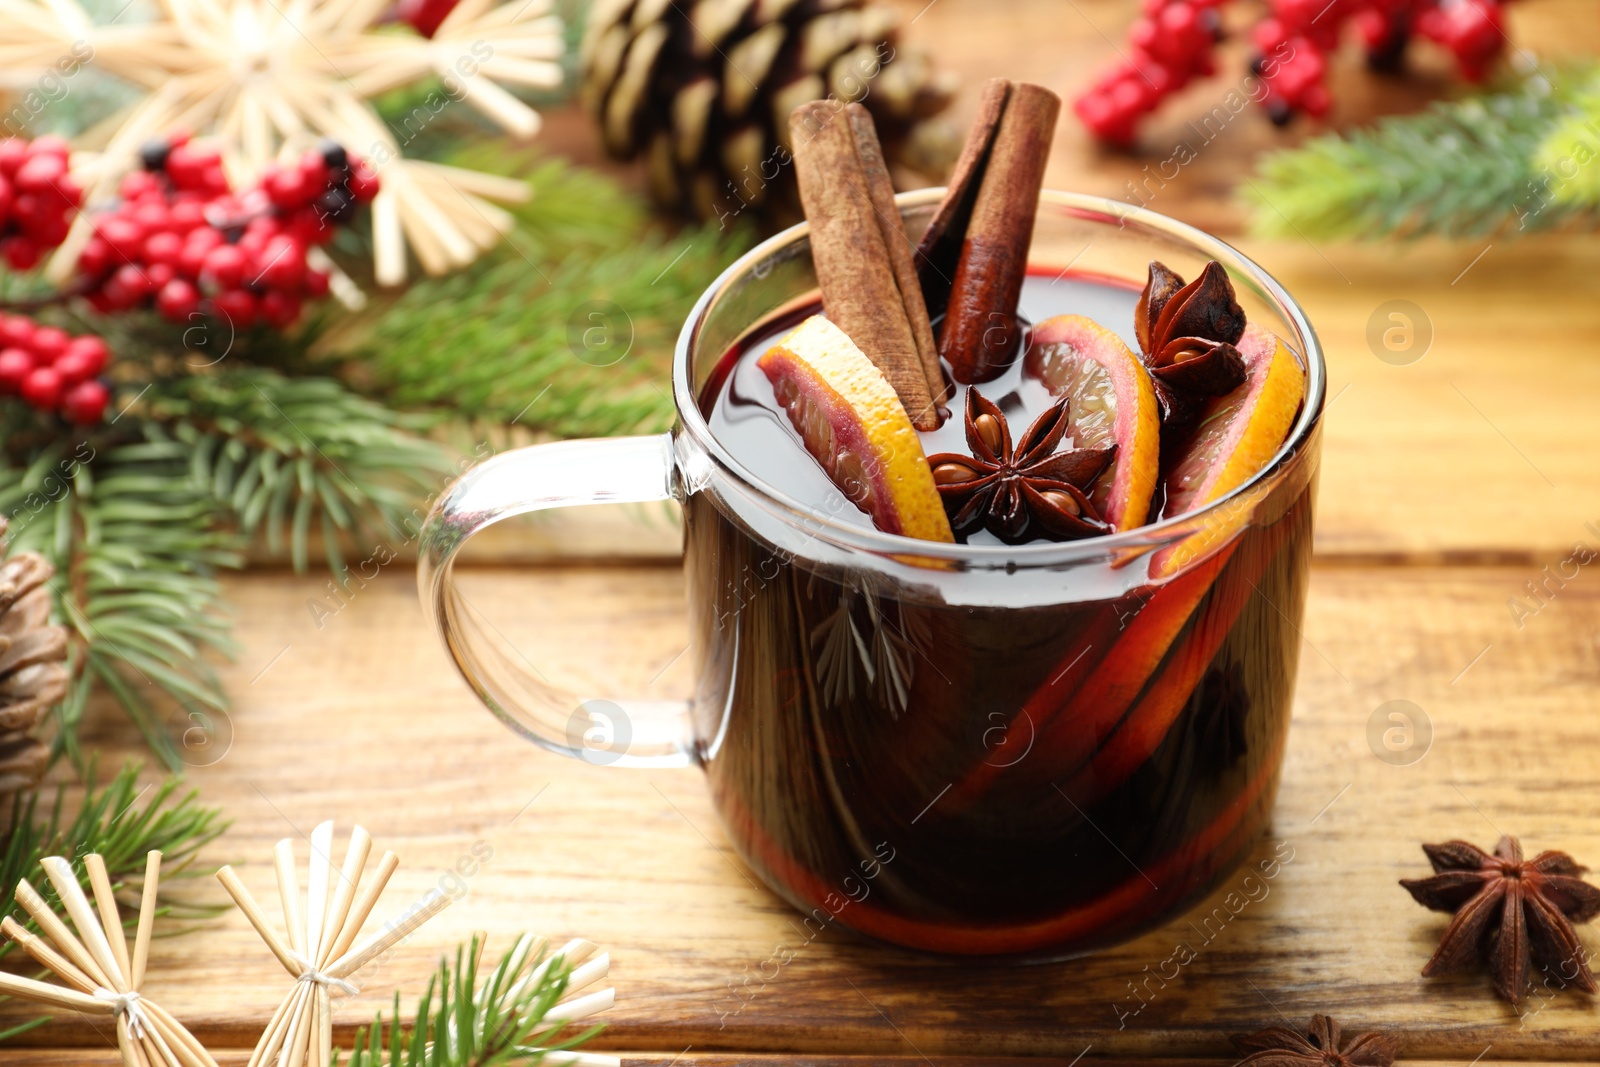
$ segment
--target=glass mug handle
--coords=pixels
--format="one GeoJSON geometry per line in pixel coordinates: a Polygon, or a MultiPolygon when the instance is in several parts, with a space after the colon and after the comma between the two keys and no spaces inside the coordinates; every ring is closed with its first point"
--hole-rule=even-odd
{"type": "Polygon", "coordinates": [[[630,701],[568,691],[549,682],[526,655],[505,652],[506,639],[458,590],[451,574],[456,555],[471,537],[505,518],[546,509],[596,504],[648,502],[675,499],[678,484],[672,437],[665,435],[557,442],[530,446],[498,455],[467,471],[444,492],[428,514],[419,537],[418,584],[423,607],[460,672],[486,706],[517,733],[547,750],[599,765],[665,767],[691,764],[695,753],[688,702],[630,701]]]}

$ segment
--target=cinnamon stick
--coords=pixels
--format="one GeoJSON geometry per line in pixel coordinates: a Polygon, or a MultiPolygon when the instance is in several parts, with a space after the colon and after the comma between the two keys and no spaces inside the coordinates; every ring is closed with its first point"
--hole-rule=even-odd
{"type": "MultiPolygon", "coordinates": [[[[912,315],[927,316],[917,285],[902,290],[889,249],[891,239],[904,243],[904,233],[885,235],[886,221],[874,204],[854,124],[847,113],[827,101],[813,101],[797,107],[790,115],[791,141],[803,207],[811,229],[811,251],[826,313],[878,367],[895,390],[915,428],[927,430],[940,425],[934,390],[942,391],[942,377],[931,387],[911,322],[912,315]]],[[[899,232],[899,212],[890,209],[886,214],[899,232]]]]}
{"type": "MultiPolygon", "coordinates": [[[[949,301],[939,339],[939,351],[957,382],[978,383],[994,379],[1020,354],[1023,329],[1016,315],[1048,152],[1060,107],[1060,98],[1042,87],[1023,83],[1010,86],[984,160],[951,285],[949,301]]],[[[949,240],[954,228],[937,240],[949,240]]]]}
{"type": "Polygon", "coordinates": [[[916,265],[928,312],[934,318],[945,313],[964,238],[969,225],[976,196],[989,156],[991,146],[1013,84],[1008,78],[993,78],[985,85],[976,116],[952,172],[943,198],[919,243],[916,254],[916,265]]]}
{"type": "Polygon", "coordinates": [[[895,201],[892,181],[870,112],[860,104],[852,102],[846,108],[863,168],[867,194],[877,216],[929,390],[934,402],[941,403],[948,399],[949,392],[939,360],[937,346],[915,264],[912,245],[905,233],[902,219],[895,201]]]}

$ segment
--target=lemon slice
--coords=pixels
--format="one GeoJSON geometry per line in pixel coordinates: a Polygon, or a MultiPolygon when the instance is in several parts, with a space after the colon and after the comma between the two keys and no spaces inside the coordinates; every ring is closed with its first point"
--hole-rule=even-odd
{"type": "Polygon", "coordinates": [[[882,531],[932,541],[953,542],[954,538],[919,438],[896,393],[882,373],[840,328],[820,316],[812,316],[762,355],[756,363],[772,383],[775,394],[808,451],[842,493],[882,531]]]}
{"type": "Polygon", "coordinates": [[[1040,380],[1053,395],[1069,397],[1069,424],[1074,448],[1117,446],[1113,462],[1094,484],[1090,496],[1103,518],[1120,531],[1144,525],[1158,477],[1160,457],[1160,423],[1156,394],[1147,369],[1117,334],[1081,315],[1061,315],[1040,322],[1033,330],[1024,372],[1040,380]]]}

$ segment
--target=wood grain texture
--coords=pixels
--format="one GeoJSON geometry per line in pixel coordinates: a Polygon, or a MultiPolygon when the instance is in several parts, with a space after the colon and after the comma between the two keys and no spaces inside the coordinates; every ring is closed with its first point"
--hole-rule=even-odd
{"type": "MultiPolygon", "coordinates": [[[[1427,870],[1418,842],[1461,836],[1491,845],[1500,831],[1519,833],[1531,848],[1560,847],[1591,863],[1600,858],[1600,751],[1594,740],[1600,670],[1600,583],[1585,572],[1517,630],[1505,604],[1529,575],[1523,568],[1319,567],[1315,570],[1296,709],[1273,835],[1295,852],[1263,897],[1214,929],[1210,943],[1140,1010],[1129,983],[1144,983],[1222,900],[1226,889],[1188,915],[1125,946],[1082,961],[1016,968],[927,959],[830,932],[809,943],[790,909],[754,881],[728,850],[697,771],[620,771],[586,767],[524,745],[478,708],[423,625],[409,573],[382,576],[319,630],[306,606],[321,583],[272,573],[228,581],[244,651],[226,679],[237,700],[228,751],[190,776],[236,823],[214,857],[234,862],[258,898],[271,899],[271,846],[327,817],[364,824],[403,864],[374,916],[381,922],[438,885],[462,899],[398,950],[337,1020],[345,1036],[399,988],[415,995],[437,955],[479,928],[492,932],[491,953],[521,930],[592,937],[612,952],[619,1003],[601,1043],[613,1049],[929,1056],[1050,1055],[1227,1056],[1226,1034],[1328,1011],[1352,1026],[1395,1027],[1414,1057],[1580,1057],[1600,1046],[1600,1017],[1591,1001],[1564,994],[1521,1022],[1479,976],[1429,982],[1416,975],[1445,921],[1413,904],[1395,881],[1427,870]],[[1413,766],[1389,766],[1368,748],[1368,721],[1382,702],[1413,700],[1432,720],[1432,750],[1413,766]]],[[[673,695],[683,686],[681,573],[672,567],[471,570],[460,577],[467,595],[538,668],[576,676],[579,657],[605,689],[673,695]]],[[[247,1047],[283,989],[283,973],[238,914],[199,934],[155,943],[147,989],[216,1047],[247,1047]]],[[[138,747],[115,714],[101,709],[89,740],[111,760],[138,747]]],[[[38,1044],[96,1044],[84,1025],[59,1021],[33,1036],[38,1044]]]]}

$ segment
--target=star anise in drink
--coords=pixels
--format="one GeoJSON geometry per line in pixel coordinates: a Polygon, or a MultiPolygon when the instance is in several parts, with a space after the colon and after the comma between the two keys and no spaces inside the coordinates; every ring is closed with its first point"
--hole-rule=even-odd
{"type": "Polygon", "coordinates": [[[1240,1064],[1255,1067],[1391,1067],[1398,1054],[1398,1044],[1395,1038],[1383,1033],[1373,1032],[1358,1034],[1341,1048],[1340,1027],[1336,1021],[1325,1015],[1312,1015],[1306,1035],[1286,1027],[1272,1027],[1251,1035],[1236,1035],[1231,1039],[1244,1058],[1240,1064]]]}
{"type": "Polygon", "coordinates": [[[1038,417],[1014,444],[1005,414],[973,387],[967,393],[964,434],[972,454],[942,453],[928,457],[934,480],[951,521],[952,530],[961,540],[981,526],[1008,544],[1016,544],[1041,537],[1058,541],[1112,533],[1112,526],[1101,518],[1086,490],[1112,460],[1116,446],[1057,451],[1068,428],[1068,398],[1063,398],[1038,417]]]}
{"type": "Polygon", "coordinates": [[[1186,284],[1180,276],[1156,260],[1150,263],[1148,280],[1135,308],[1135,328],[1145,365],[1153,377],[1162,417],[1164,450],[1182,445],[1196,426],[1207,399],[1228,394],[1245,381],[1245,363],[1235,346],[1245,330],[1246,320],[1224,268],[1213,259],[1193,282],[1186,284]]]}
{"type": "Polygon", "coordinates": [[[1432,909],[1455,913],[1436,952],[1421,972],[1429,977],[1468,968],[1481,959],[1489,965],[1498,993],[1519,1004],[1531,985],[1533,963],[1560,985],[1572,984],[1591,994],[1598,992],[1596,981],[1588,966],[1586,951],[1573,926],[1600,915],[1600,889],[1577,877],[1586,870],[1565,852],[1545,851],[1526,861],[1517,838],[1503,836],[1492,855],[1460,840],[1422,846],[1436,873],[1430,878],[1400,880],[1418,902],[1432,909]]]}

